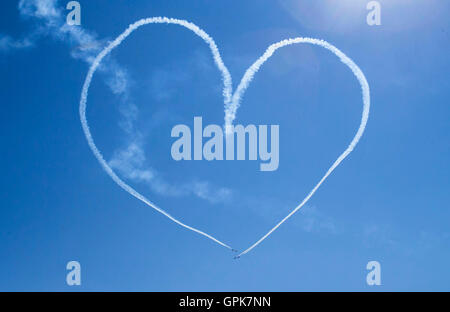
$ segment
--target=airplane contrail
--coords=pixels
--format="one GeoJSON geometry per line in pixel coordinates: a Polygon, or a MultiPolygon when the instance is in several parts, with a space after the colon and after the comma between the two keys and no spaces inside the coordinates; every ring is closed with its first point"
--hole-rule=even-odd
{"type": "Polygon", "coordinates": [[[263,55],[247,70],[234,94],[230,107],[230,116],[233,118],[228,121],[231,124],[235,116],[236,110],[238,109],[241,98],[243,94],[248,87],[254,76],[262,65],[270,58],[277,49],[290,45],[300,43],[306,43],[320,46],[326,48],[339,57],[342,62],[350,68],[358,80],[361,86],[363,99],[363,108],[361,122],[356,134],[347,148],[337,159],[328,170],[322,178],[300,204],[256,242],[237,256],[237,258],[247,253],[257,246],[270,235],[296,212],[305,205],[321,185],[334,170],[352,151],[359,141],[364,132],[369,115],[370,107],[370,92],[369,85],[363,73],[355,63],[341,51],[326,41],[310,38],[305,38],[299,37],[297,38],[283,40],[269,46],[263,55]]]}
{"type": "Polygon", "coordinates": [[[89,145],[95,156],[108,175],[123,189],[135,197],[181,226],[202,235],[231,250],[236,251],[226,244],[206,233],[183,223],[153,203],[119,178],[109,166],[96,146],[91,134],[86,117],[86,106],[89,87],[95,72],[104,57],[123,42],[131,33],[140,27],[149,24],[177,24],[190,30],[203,39],[209,46],[216,65],[221,73],[224,85],[223,92],[225,108],[225,130],[229,129],[235,118],[242,97],[253,78],[260,68],[274,53],[278,49],[290,45],[300,43],[307,43],[324,47],[340,58],[342,62],[350,68],[360,83],[363,97],[363,109],[361,122],[356,134],[349,145],[328,170],[322,178],[300,204],[256,242],[236,257],[237,258],[247,253],[257,246],[271,234],[297,211],[304,206],[321,185],[335,169],[352,151],[359,141],[364,132],[369,115],[370,105],[370,91],[368,83],[363,73],[355,63],[341,51],[326,41],[317,39],[301,37],[283,40],[269,46],[263,55],[255,61],[251,67],[247,69],[236,90],[233,95],[231,76],[221,57],[218,49],[213,39],[204,31],[193,23],[183,20],[164,17],[153,17],[140,20],[132,24],[97,56],[89,69],[82,91],[79,111],[83,130],[89,145]]]}
{"type": "Polygon", "coordinates": [[[201,29],[197,26],[187,21],[163,17],[154,17],[140,20],[132,24],[120,35],[105,48],[99,54],[95,59],[90,67],[82,89],[79,111],[82,127],[89,146],[97,159],[105,171],[113,180],[117,184],[127,192],[144,203],[167,217],[174,222],[185,228],[195,232],[208,238],[222,246],[223,246],[233,251],[231,247],[210,235],[184,223],[172,216],[139,193],[118,177],[104,159],[102,154],[95,144],[92,136],[89,127],[86,117],[86,107],[89,87],[91,83],[94,74],[104,57],[108,55],[112,50],[118,46],[134,31],[140,27],[147,24],[158,23],[177,24],[187,28],[203,39],[209,46],[213,55],[216,64],[222,74],[224,86],[223,94],[226,102],[230,102],[231,98],[232,86],[231,76],[223,63],[218,49],[213,39],[201,29]]]}

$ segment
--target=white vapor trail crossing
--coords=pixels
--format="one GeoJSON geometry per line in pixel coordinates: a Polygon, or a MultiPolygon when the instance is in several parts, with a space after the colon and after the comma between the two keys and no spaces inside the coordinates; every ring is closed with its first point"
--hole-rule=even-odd
{"type": "Polygon", "coordinates": [[[248,68],[234,93],[233,91],[231,75],[223,62],[219,51],[213,39],[204,31],[194,24],[184,20],[164,17],[153,17],[140,20],[132,24],[103,50],[95,59],[90,67],[82,89],[79,111],[83,130],[90,148],[105,171],[120,187],[133,196],[181,226],[202,235],[223,246],[234,251],[231,247],[210,235],[193,227],[187,225],[160,208],[120,179],[104,159],[102,154],[96,146],[92,137],[86,117],[86,110],[88,91],[94,74],[104,57],[123,42],[132,32],[147,24],[175,24],[187,28],[205,41],[209,45],[214,61],[222,76],[225,111],[225,130],[231,129],[234,120],[242,98],[251,81],[262,65],[280,48],[299,43],[306,43],[320,46],[332,52],[346,65],[350,68],[358,80],[362,90],[363,108],[361,122],[357,131],[351,142],[345,150],[337,159],[302,202],[255,243],[239,254],[237,258],[247,253],[257,246],[269,236],[295,213],[304,206],[328,177],[353,150],[359,141],[363,134],[368,120],[370,107],[370,92],[369,85],[363,73],[355,63],[341,51],[326,41],[312,38],[296,38],[283,40],[269,46],[263,55],[259,58],[248,68]]]}
{"type": "Polygon", "coordinates": [[[86,117],[86,110],[88,91],[94,74],[104,57],[108,55],[112,50],[118,46],[134,31],[140,27],[149,24],[160,23],[173,24],[177,24],[187,28],[203,39],[209,46],[213,55],[216,64],[222,74],[224,86],[223,94],[226,102],[229,102],[231,98],[232,84],[231,77],[220,56],[219,50],[212,38],[197,26],[187,21],[163,17],[154,17],[140,20],[132,24],[120,35],[113,41],[96,57],[89,70],[82,89],[79,111],[83,130],[90,148],[101,165],[106,172],[113,180],[116,183],[127,192],[144,203],[167,217],[174,222],[185,228],[204,236],[221,245],[231,250],[231,247],[210,235],[184,223],[172,216],[139,193],[118,177],[104,159],[102,154],[96,146],[92,137],[86,117]]]}
{"type": "Polygon", "coordinates": [[[254,76],[262,65],[270,58],[277,49],[290,45],[300,43],[307,43],[320,46],[326,48],[339,57],[342,62],[350,68],[358,80],[362,89],[363,101],[363,109],[361,122],[356,134],[347,148],[337,159],[328,170],[322,178],[300,204],[256,242],[236,257],[239,257],[247,253],[257,246],[269,236],[295,213],[304,206],[327,178],[352,151],[359,141],[363,134],[368,120],[370,108],[370,92],[369,85],[363,73],[360,69],[353,61],[337,48],[325,41],[311,38],[303,38],[299,37],[292,39],[286,39],[271,45],[259,59],[247,70],[234,94],[230,108],[230,114],[233,118],[230,120],[230,124],[234,118],[237,108],[238,109],[241,98],[243,94],[248,87],[254,76]]]}

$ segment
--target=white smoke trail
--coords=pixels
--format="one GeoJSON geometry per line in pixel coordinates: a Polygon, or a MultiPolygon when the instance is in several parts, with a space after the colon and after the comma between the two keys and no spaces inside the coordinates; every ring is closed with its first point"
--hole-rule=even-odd
{"type": "Polygon", "coordinates": [[[339,57],[342,62],[350,68],[358,80],[361,86],[363,98],[363,109],[361,122],[356,134],[347,148],[337,159],[318,183],[300,204],[256,242],[236,257],[239,257],[247,253],[257,246],[270,235],[280,226],[295,213],[306,204],[321,185],[334,170],[352,151],[359,141],[364,132],[369,115],[370,105],[370,91],[368,83],[363,73],[355,63],[341,51],[326,41],[310,38],[303,38],[299,37],[292,39],[287,39],[271,45],[265,52],[246,72],[233,96],[232,102],[229,107],[229,118],[226,122],[226,126],[231,124],[234,118],[243,94],[248,87],[254,76],[262,65],[270,58],[277,49],[290,45],[300,43],[307,43],[320,46],[326,48],[339,57]]]}
{"type": "Polygon", "coordinates": [[[216,64],[221,73],[224,85],[223,93],[225,106],[225,130],[230,129],[239,107],[242,96],[260,67],[272,56],[277,49],[286,46],[299,43],[307,43],[324,47],[339,57],[341,61],[351,69],[361,85],[363,97],[363,109],[361,123],[355,136],[345,151],[337,159],[319,182],[300,204],[255,243],[237,256],[237,258],[247,253],[258,245],[270,235],[297,211],[304,206],[321,185],[341,162],[349,155],[359,141],[365,129],[369,115],[370,103],[370,92],[368,82],[359,67],[341,51],[326,41],[310,38],[301,38],[287,39],[271,45],[259,59],[247,70],[234,94],[232,94],[232,80],[229,72],[222,60],[218,49],[213,39],[205,32],[194,24],[184,20],[162,17],[154,17],[140,20],[131,25],[96,57],[90,68],[83,86],[80,103],[80,116],[83,129],[89,145],[95,156],[109,176],[121,187],[130,194],[167,217],[176,223],[188,229],[200,234],[229,249],[233,249],[210,235],[183,223],[172,216],[137,192],[118,177],[105,161],[101,153],[97,148],[90,132],[86,117],[86,106],[89,86],[96,70],[105,56],[118,46],[134,31],[143,25],[163,23],[180,25],[192,31],[206,42],[209,46],[216,64]]]}
{"type": "Polygon", "coordinates": [[[222,75],[224,86],[223,93],[226,104],[231,101],[232,84],[231,77],[221,58],[219,51],[214,41],[210,36],[197,26],[187,21],[163,17],[154,17],[140,20],[132,24],[103,50],[99,54],[93,62],[89,70],[85,81],[83,87],[81,95],[79,111],[83,130],[90,148],[101,165],[106,172],[113,180],[116,183],[127,192],[133,196],[167,217],[174,222],[185,228],[207,237],[217,243],[232,250],[231,247],[210,235],[204,232],[183,223],[160,208],[135,190],[119,178],[103,158],[103,156],[96,146],[92,137],[86,117],[86,107],[89,87],[95,72],[99,66],[103,58],[109,54],[112,50],[118,46],[135,30],[144,25],[157,23],[176,24],[182,26],[192,31],[206,42],[209,46],[213,55],[214,60],[222,75]]]}

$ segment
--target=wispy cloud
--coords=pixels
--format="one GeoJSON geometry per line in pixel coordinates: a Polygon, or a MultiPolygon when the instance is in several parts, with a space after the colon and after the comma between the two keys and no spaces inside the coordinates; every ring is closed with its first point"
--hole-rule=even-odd
{"type": "Polygon", "coordinates": [[[206,200],[212,203],[224,202],[230,200],[232,193],[231,189],[223,187],[218,187],[211,185],[211,183],[203,181],[195,181],[186,186],[188,190],[198,197],[206,200]]]}
{"type": "Polygon", "coordinates": [[[305,206],[300,212],[301,217],[297,219],[297,224],[299,224],[302,229],[307,232],[315,232],[335,234],[337,233],[337,229],[335,224],[334,219],[320,211],[314,206],[305,206]]]}
{"type": "Polygon", "coordinates": [[[58,18],[61,16],[61,12],[56,7],[57,0],[19,0],[19,9],[22,14],[32,16],[36,16],[36,17],[48,19],[47,22],[48,24],[52,22],[54,18],[58,18]]]}
{"type": "MultiPolygon", "coordinates": [[[[33,22],[33,30],[22,38],[18,39],[13,38],[7,35],[0,35],[0,51],[5,52],[11,52],[15,50],[33,47],[40,38],[49,36],[55,40],[67,44],[71,49],[71,57],[82,60],[90,65],[105,44],[107,40],[100,40],[95,33],[86,30],[80,26],[71,26],[66,24],[65,15],[65,11],[59,6],[57,0],[20,0],[18,7],[21,16],[28,21],[33,22]]],[[[129,79],[125,70],[118,65],[114,60],[109,59],[106,65],[102,66],[100,70],[106,77],[106,82],[114,94],[125,94],[126,92],[129,79]]]]}
{"type": "MultiPolygon", "coordinates": [[[[139,109],[133,102],[130,92],[131,79],[126,69],[121,66],[113,58],[108,57],[99,68],[104,81],[114,95],[118,96],[119,108],[122,118],[118,124],[124,132],[126,141],[122,148],[115,150],[109,164],[113,168],[119,172],[126,178],[134,182],[147,184],[154,192],[167,196],[187,196],[191,195],[215,203],[226,201],[231,195],[231,190],[227,188],[218,188],[206,181],[195,181],[181,185],[176,185],[166,182],[156,170],[148,166],[143,147],[143,135],[136,129],[135,124],[139,117],[139,109]]],[[[21,39],[15,39],[7,35],[0,35],[0,50],[4,52],[33,47],[38,40],[45,36],[49,36],[55,40],[67,44],[71,50],[70,54],[73,58],[81,60],[91,65],[97,55],[106,44],[107,40],[98,38],[96,34],[86,30],[80,26],[70,26],[65,23],[65,11],[59,6],[57,0],[20,0],[18,7],[21,16],[33,22],[35,30],[21,39]]],[[[176,73],[161,71],[156,71],[152,78],[152,87],[155,92],[155,96],[161,99],[166,97],[170,98],[172,92],[171,85],[174,81],[178,82],[186,80],[188,76],[181,71],[176,73]]]]}
{"type": "Polygon", "coordinates": [[[142,168],[146,159],[145,160],[145,155],[140,145],[132,141],[129,146],[125,149],[115,151],[112,158],[109,162],[110,167],[117,170],[122,174],[128,179],[139,182],[144,182],[151,183],[155,176],[155,173],[150,169],[144,169],[142,168]]]}
{"type": "MultiPolygon", "coordinates": [[[[306,205],[298,212],[301,216],[291,221],[291,224],[305,232],[309,233],[324,234],[336,234],[341,233],[334,218],[326,214],[323,210],[319,210],[316,206],[312,206],[306,205]]],[[[246,197],[241,194],[236,194],[245,205],[253,208],[254,213],[268,221],[272,222],[277,219],[284,217],[289,210],[296,204],[295,200],[286,201],[279,198],[267,197],[262,196],[256,197],[246,197]]]]}
{"type": "Polygon", "coordinates": [[[22,49],[31,47],[34,43],[30,38],[26,38],[17,40],[9,36],[0,34],[0,51],[8,52],[12,50],[22,49]]]}
{"type": "Polygon", "coordinates": [[[138,141],[133,141],[126,148],[115,151],[112,158],[108,163],[110,167],[118,171],[127,179],[137,183],[144,183],[150,187],[152,191],[165,196],[186,196],[193,195],[214,204],[216,203],[230,201],[232,194],[232,190],[224,187],[217,187],[206,181],[202,181],[194,180],[189,183],[178,185],[172,183],[168,183],[153,169],[148,166],[143,148],[142,142],[138,141]]]}
{"type": "Polygon", "coordinates": [[[392,230],[386,225],[369,224],[364,227],[363,232],[363,242],[365,245],[367,247],[384,246],[392,248],[396,247],[399,243],[393,237],[392,230]]]}

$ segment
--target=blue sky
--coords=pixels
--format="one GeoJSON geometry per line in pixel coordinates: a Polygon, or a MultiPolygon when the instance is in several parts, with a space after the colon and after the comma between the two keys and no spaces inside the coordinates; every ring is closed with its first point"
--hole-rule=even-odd
{"type": "MultiPolygon", "coordinates": [[[[450,231],[449,226],[449,80],[449,3],[442,0],[381,1],[382,26],[366,25],[366,1],[205,1],[104,1],[82,1],[82,25],[64,28],[65,1],[23,1],[20,11],[16,0],[1,2],[0,37],[2,162],[0,225],[0,290],[63,291],[90,290],[197,291],[306,291],[449,290],[450,231]],[[365,134],[352,154],[339,166],[306,205],[259,246],[237,261],[230,251],[197,234],[180,227],[120,189],[101,168],[87,144],[81,126],[78,111],[81,89],[92,57],[134,21],[151,16],[165,16],[189,20],[213,37],[236,85],[247,68],[273,43],[289,37],[305,36],[327,40],[352,58],[364,73],[371,87],[371,113],[365,134]],[[70,287],[65,284],[66,263],[72,260],[81,262],[82,286],[70,287]],[[366,286],[366,263],[372,260],[380,261],[382,286],[366,286]]],[[[135,32],[104,61],[90,88],[87,116],[96,144],[119,176],[169,213],[211,234],[242,252],[295,207],[309,192],[352,139],[360,121],[362,104],[359,84],[348,68],[329,52],[317,46],[299,45],[280,49],[259,72],[245,94],[235,122],[241,124],[280,124],[280,163],[277,171],[261,173],[258,161],[174,161],[170,155],[172,127],[178,124],[192,125],[194,116],[202,116],[204,124],[223,124],[222,80],[205,42],[185,29],[172,25],[146,25],[135,32]]]]}

